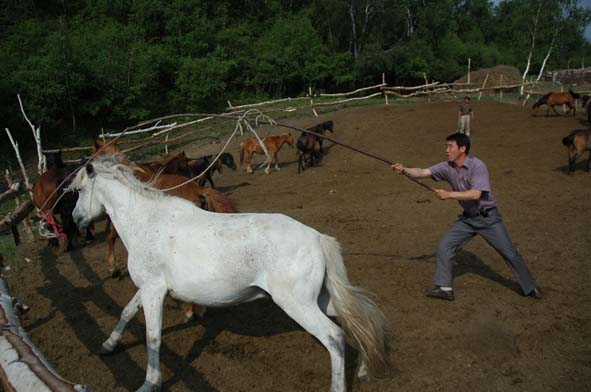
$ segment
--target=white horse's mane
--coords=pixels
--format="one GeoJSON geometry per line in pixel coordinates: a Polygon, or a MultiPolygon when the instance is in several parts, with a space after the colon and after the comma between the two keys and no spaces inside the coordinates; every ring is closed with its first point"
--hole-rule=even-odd
{"type": "MultiPolygon", "coordinates": [[[[96,174],[105,176],[116,180],[128,187],[133,191],[147,198],[155,200],[162,199],[169,195],[147,183],[140,181],[134,174],[132,168],[122,162],[126,161],[125,157],[121,154],[108,154],[94,159],[90,162],[96,174]]],[[[79,171],[68,188],[73,189],[80,187],[84,179],[88,176],[86,168],[82,167],[79,171]]]]}

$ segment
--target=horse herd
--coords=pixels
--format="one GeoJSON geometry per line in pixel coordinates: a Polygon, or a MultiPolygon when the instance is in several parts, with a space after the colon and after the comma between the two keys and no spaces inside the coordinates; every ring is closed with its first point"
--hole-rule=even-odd
{"type": "Polygon", "coordinates": [[[568,170],[569,174],[574,172],[576,168],[576,161],[584,152],[588,151],[589,155],[587,163],[587,171],[591,171],[591,100],[589,95],[585,95],[581,96],[570,89],[568,92],[551,92],[544,95],[539,100],[535,102],[532,108],[536,112],[542,105],[546,105],[546,116],[548,116],[551,108],[558,116],[559,114],[554,107],[557,105],[566,105],[569,109],[564,113],[568,116],[572,110],[573,118],[576,113],[576,100],[580,99],[581,106],[586,110],[588,129],[578,129],[573,131],[568,135],[562,139],[562,143],[568,148],[568,170]]]}
{"type": "MultiPolygon", "coordinates": [[[[60,152],[48,154],[48,169],[37,181],[34,188],[34,202],[41,216],[58,237],[65,236],[68,250],[77,247],[78,227],[87,230],[87,238],[92,238],[92,221],[107,215],[108,265],[113,277],[119,274],[114,252],[115,240],[120,237],[128,252],[127,267],[130,277],[139,290],[125,309],[114,331],[102,345],[102,354],[111,353],[120,341],[125,326],[140,308],[144,307],[148,352],[147,378],[139,391],[157,391],[161,385],[158,354],[160,344],[163,297],[168,294],[187,303],[186,319],[197,313],[203,315],[205,307],[230,305],[268,296],[291,317],[323,344],[330,354],[332,372],[331,391],[345,391],[345,335],[360,352],[359,378],[382,375],[388,367],[386,322],[382,313],[364,289],[350,285],[337,241],[282,214],[239,214],[234,202],[214,187],[213,171],[222,171],[222,164],[236,170],[232,154],[222,153],[216,161],[212,155],[189,159],[184,152],[166,155],[155,161],[140,164],[132,162],[122,154],[116,144],[96,141],[91,159],[81,169],[65,166],[60,152]],[[60,213],[62,228],[52,217],[60,213]],[[329,317],[336,317],[340,325],[334,323],[329,317]],[[230,226],[233,234],[227,235],[230,226]]],[[[319,134],[333,131],[332,120],[308,128],[316,134],[303,133],[295,143],[291,134],[267,137],[260,140],[248,139],[240,144],[241,163],[251,172],[250,159],[254,153],[268,153],[270,157],[265,173],[269,173],[271,163],[277,165],[277,153],[283,144],[298,147],[298,172],[316,164],[324,152],[319,134]]]]}

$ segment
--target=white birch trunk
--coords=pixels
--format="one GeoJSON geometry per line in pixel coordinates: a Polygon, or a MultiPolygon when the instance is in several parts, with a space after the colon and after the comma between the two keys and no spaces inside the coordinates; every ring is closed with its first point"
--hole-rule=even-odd
{"type": "MultiPolygon", "coordinates": [[[[531,35],[531,45],[530,50],[528,56],[526,67],[522,76],[522,84],[524,83],[529,70],[531,64],[531,60],[535,46],[535,42],[537,31],[537,27],[539,20],[540,11],[541,11],[542,2],[540,1],[534,20],[533,27],[530,31],[531,35]]],[[[520,89],[520,95],[523,95],[524,91],[523,85],[520,89]]]]}

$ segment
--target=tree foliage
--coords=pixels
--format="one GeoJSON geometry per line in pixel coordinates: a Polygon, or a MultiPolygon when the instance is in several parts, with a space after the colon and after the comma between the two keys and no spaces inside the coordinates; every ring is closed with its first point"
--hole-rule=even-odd
{"type": "Polygon", "coordinates": [[[541,67],[557,25],[559,32],[547,68],[557,69],[591,62],[591,47],[583,34],[591,14],[575,0],[501,0],[498,4],[485,0],[224,0],[213,2],[198,0],[46,0],[1,0],[0,47],[3,56],[0,62],[0,111],[6,127],[10,127],[25,144],[31,141],[23,122],[16,99],[17,92],[23,97],[29,116],[44,129],[44,137],[50,144],[64,141],[67,135],[94,134],[98,128],[173,112],[221,110],[227,100],[304,95],[310,85],[316,90],[344,90],[379,81],[383,72],[391,84],[415,84],[425,79],[452,80],[465,74],[467,59],[471,58],[473,70],[505,63],[524,69],[531,44],[529,33],[536,10],[541,9],[531,67],[532,73],[541,67]]]}

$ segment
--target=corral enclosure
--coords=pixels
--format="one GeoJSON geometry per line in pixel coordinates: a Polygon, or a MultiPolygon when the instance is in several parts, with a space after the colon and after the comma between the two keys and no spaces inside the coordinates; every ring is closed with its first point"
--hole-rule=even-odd
{"type": "MultiPolygon", "coordinates": [[[[533,116],[529,108],[489,101],[473,102],[476,119],[472,127],[472,154],[488,163],[493,191],[511,235],[547,296],[540,302],[523,296],[501,257],[481,239],[475,239],[458,255],[454,269],[456,301],[448,302],[425,298],[425,291],[432,286],[435,246],[461,209],[455,201],[439,201],[426,190],[393,173],[387,165],[326,142],[327,154],[320,166],[298,175],[295,150],[285,149],[278,154],[283,169],[268,176],[260,170],[251,175],[227,170],[215,179],[218,187],[237,202],[241,212],[282,212],[340,240],[351,281],[376,293],[378,303],[390,321],[394,337],[391,357],[394,367],[388,379],[361,384],[354,378],[355,352],[347,352],[348,382],[352,391],[404,391],[545,390],[578,391],[591,389],[591,296],[589,288],[591,174],[584,172],[582,159],[574,175],[567,175],[567,152],[560,139],[574,129],[585,127],[582,112],[576,118],[533,116]]],[[[116,324],[122,310],[136,290],[128,276],[111,280],[107,269],[104,223],[97,224],[97,239],[78,251],[60,255],[40,241],[25,251],[31,262],[20,261],[6,276],[13,294],[32,307],[22,322],[31,338],[66,379],[89,385],[94,391],[136,390],[144,381],[146,363],[145,334],[142,312],[131,322],[119,351],[105,358],[94,353],[116,324]]],[[[223,309],[211,309],[201,321],[184,324],[181,304],[167,298],[164,312],[161,363],[165,391],[327,391],[330,384],[330,363],[327,351],[269,300],[223,309]]],[[[457,103],[363,106],[292,121],[295,125],[310,126],[322,120],[334,120],[335,138],[406,165],[424,167],[444,159],[444,138],[456,129],[457,103]]],[[[190,157],[215,152],[221,145],[190,145],[184,149],[190,157]]],[[[124,249],[118,245],[118,262],[123,263],[124,249]]],[[[229,147],[237,159],[238,139],[229,147]]]]}

